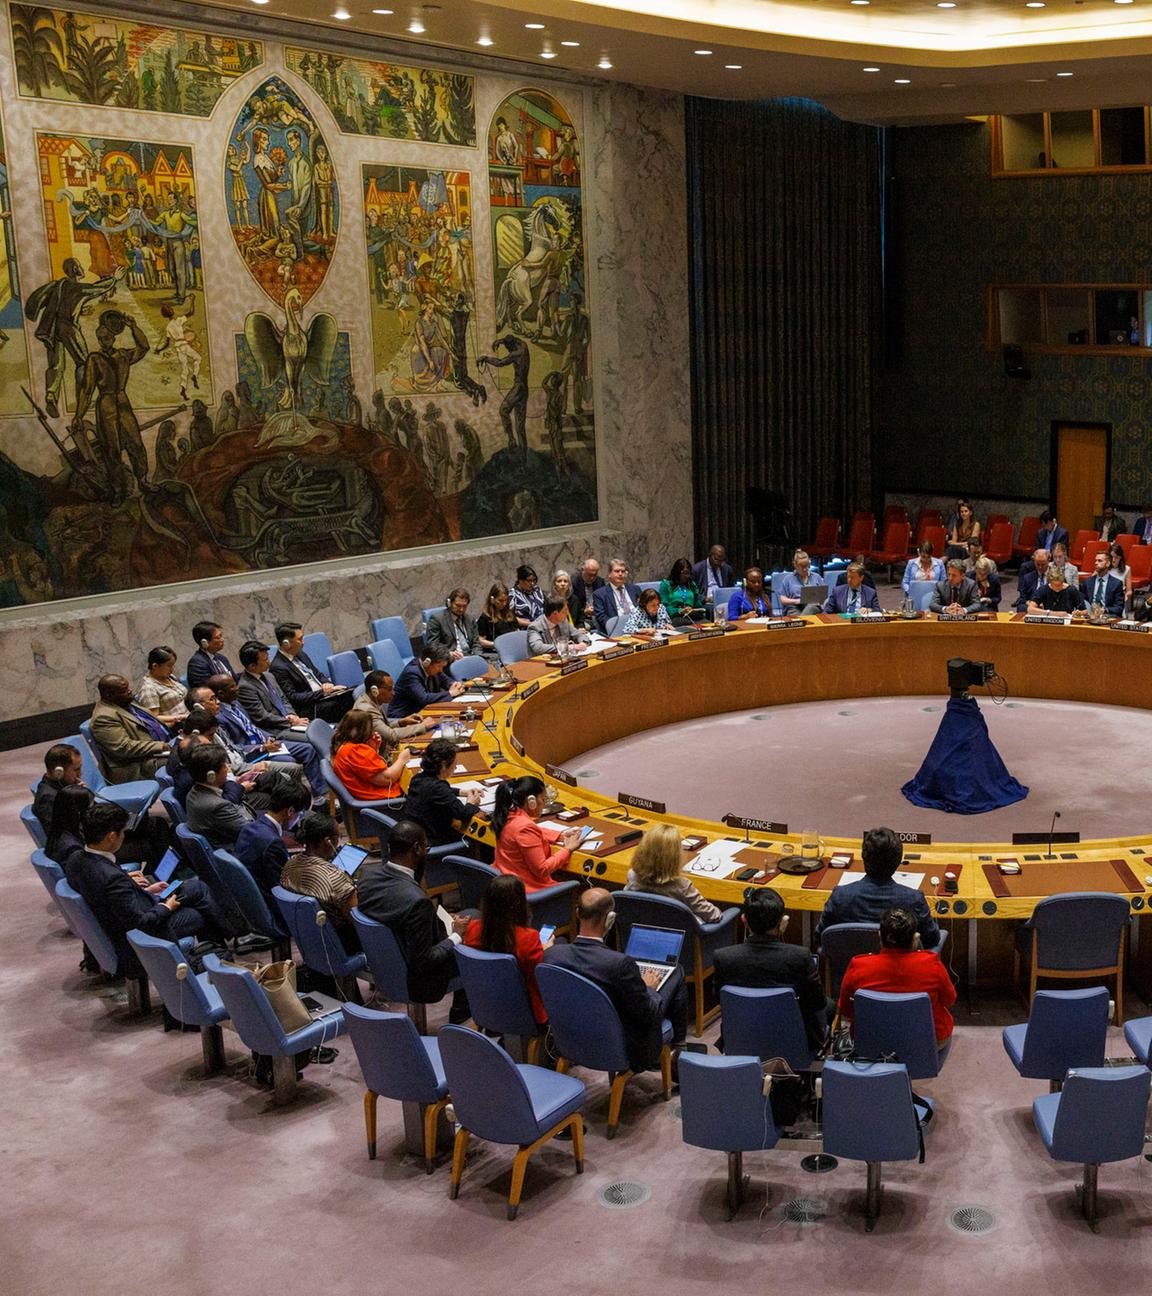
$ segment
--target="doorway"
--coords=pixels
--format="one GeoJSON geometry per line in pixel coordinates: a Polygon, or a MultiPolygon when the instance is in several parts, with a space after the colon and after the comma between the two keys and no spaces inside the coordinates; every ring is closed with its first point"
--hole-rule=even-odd
{"type": "Polygon", "coordinates": [[[1109,492],[1112,429],[1110,424],[1057,423],[1053,423],[1051,465],[1052,493],[1059,522],[1073,539],[1077,531],[1091,529],[1109,492]]]}

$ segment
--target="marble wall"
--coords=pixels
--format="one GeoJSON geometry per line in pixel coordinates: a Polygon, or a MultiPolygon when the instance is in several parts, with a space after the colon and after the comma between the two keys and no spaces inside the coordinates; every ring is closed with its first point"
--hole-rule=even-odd
{"type": "Polygon", "coordinates": [[[543,576],[557,565],[573,567],[585,553],[627,555],[635,578],[662,576],[673,558],[689,551],[692,533],[687,250],[682,101],[678,97],[628,86],[596,85],[585,92],[586,194],[596,344],[597,434],[600,521],[575,528],[320,564],[51,605],[0,614],[0,722],[87,703],[99,675],[113,670],[139,678],[149,646],[169,642],[182,657],[191,652],[190,627],[202,616],[224,624],[232,649],[249,636],[270,638],[273,623],[287,617],[328,633],[337,651],[365,644],[371,617],[399,613],[418,631],[421,609],[439,602],[450,587],[463,583],[478,602],[493,579],[511,580],[516,564],[530,561],[543,576]]]}

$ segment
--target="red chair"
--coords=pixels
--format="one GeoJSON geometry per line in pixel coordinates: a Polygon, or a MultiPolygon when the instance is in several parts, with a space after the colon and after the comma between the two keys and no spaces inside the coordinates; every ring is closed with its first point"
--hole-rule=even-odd
{"type": "Polygon", "coordinates": [[[837,517],[822,516],[819,520],[814,541],[804,547],[809,555],[822,561],[836,553],[840,537],[841,525],[841,519],[837,517]]]}
{"type": "Polygon", "coordinates": [[[1076,532],[1070,549],[1069,557],[1072,562],[1079,566],[1084,553],[1085,548],[1089,543],[1098,538],[1099,532],[1094,529],[1081,529],[1076,532]]]}
{"type": "Polygon", "coordinates": [[[1008,515],[1000,513],[988,515],[985,524],[985,529],[990,531],[993,526],[1003,523],[1010,523],[1010,519],[1008,515]]]}
{"type": "Polygon", "coordinates": [[[985,544],[985,552],[988,557],[999,566],[1011,561],[1013,553],[1013,528],[1010,521],[1005,520],[990,526],[985,544]]]}
{"type": "Polygon", "coordinates": [[[1134,533],[1122,533],[1117,535],[1115,543],[1119,544],[1124,554],[1126,562],[1130,561],[1130,554],[1132,549],[1138,542],[1138,536],[1134,533]]]}
{"type": "Polygon", "coordinates": [[[1128,558],[1128,562],[1131,579],[1131,588],[1135,590],[1148,584],[1152,579],[1152,545],[1136,545],[1131,548],[1128,558]]]}
{"type": "Polygon", "coordinates": [[[1040,517],[1030,516],[1022,519],[1016,543],[1013,547],[1013,556],[1022,559],[1030,558],[1037,547],[1037,539],[1041,526],[1040,517]]]}
{"type": "Polygon", "coordinates": [[[930,525],[926,528],[922,540],[931,542],[933,547],[933,556],[942,559],[947,542],[947,533],[944,525],[930,525]]]}
{"type": "Polygon", "coordinates": [[[909,516],[907,507],[899,504],[890,504],[885,507],[884,516],[884,527],[886,533],[888,525],[894,522],[909,522],[909,516]]]}
{"type": "Polygon", "coordinates": [[[869,512],[858,512],[854,517],[846,546],[839,548],[836,552],[854,557],[861,553],[867,554],[873,547],[875,542],[875,516],[869,512]]]}
{"type": "Polygon", "coordinates": [[[907,560],[911,529],[907,521],[892,521],[885,528],[883,547],[868,554],[868,560],[888,566],[888,578],[891,585],[893,578],[892,573],[894,564],[899,563],[904,564],[907,560]]]}
{"type": "Polygon", "coordinates": [[[1090,576],[1094,573],[1096,555],[1101,552],[1108,554],[1109,546],[1107,541],[1096,539],[1087,544],[1080,560],[1077,564],[1084,578],[1090,576]]]}

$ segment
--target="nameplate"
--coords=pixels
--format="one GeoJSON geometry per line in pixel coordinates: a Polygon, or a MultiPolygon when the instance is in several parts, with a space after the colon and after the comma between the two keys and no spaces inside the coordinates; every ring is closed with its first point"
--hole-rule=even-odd
{"type": "Polygon", "coordinates": [[[524,745],[513,733],[510,737],[511,744],[513,749],[518,756],[523,756],[525,751],[524,745]]]}
{"type": "Polygon", "coordinates": [[[1026,614],[1023,621],[1028,624],[1065,625],[1065,618],[1061,615],[1026,614]]]}
{"type": "Polygon", "coordinates": [[[576,778],[566,770],[561,767],[549,764],[545,764],[545,772],[548,777],[565,784],[569,786],[576,786],[577,782],[576,778]]]}
{"type": "Polygon", "coordinates": [[[1117,621],[1112,623],[1109,628],[1115,630],[1147,634],[1152,632],[1152,623],[1128,622],[1117,621]]]}
{"type": "Polygon", "coordinates": [[[559,673],[562,678],[589,668],[589,660],[579,660],[570,662],[562,666],[559,673]]]}
{"type": "Polygon", "coordinates": [[[931,833],[919,832],[903,832],[897,831],[895,834],[901,842],[905,844],[922,845],[932,845],[932,837],[931,833]]]}
{"type": "Polygon", "coordinates": [[[722,629],[702,629],[689,632],[687,637],[690,641],[716,638],[723,637],[726,632],[722,629]]]}
{"type": "Polygon", "coordinates": [[[667,647],[670,641],[667,639],[661,639],[635,645],[635,652],[639,653],[667,647]]]}
{"type": "Polygon", "coordinates": [[[774,619],[766,623],[762,628],[766,630],[785,630],[799,628],[805,628],[809,623],[800,618],[788,618],[786,619],[774,619]]]}
{"type": "Polygon", "coordinates": [[[539,689],[541,683],[537,680],[525,688],[521,694],[521,700],[526,700],[534,695],[539,689]]]}
{"type": "Polygon", "coordinates": [[[731,827],[747,831],[763,833],[778,836],[786,835],[788,831],[788,824],[752,817],[747,817],[729,814],[723,817],[723,822],[731,827]]]}
{"type": "Polygon", "coordinates": [[[943,612],[938,614],[938,620],[943,621],[964,621],[969,619],[967,613],[953,613],[943,612]]]}
{"type": "Polygon", "coordinates": [[[620,804],[658,814],[667,814],[665,803],[624,793],[618,793],[617,799],[620,804]]]}
{"type": "Polygon", "coordinates": [[[607,661],[633,654],[636,650],[636,645],[628,644],[604,651],[601,655],[602,660],[607,661]]]}
{"type": "Polygon", "coordinates": [[[868,613],[858,613],[850,619],[854,622],[862,624],[883,622],[887,620],[883,613],[866,612],[868,613]]]}
{"type": "Polygon", "coordinates": [[[1020,832],[1012,834],[1012,845],[1016,846],[1056,844],[1078,844],[1082,838],[1078,831],[1057,831],[1052,833],[1044,832],[1020,832]]]}

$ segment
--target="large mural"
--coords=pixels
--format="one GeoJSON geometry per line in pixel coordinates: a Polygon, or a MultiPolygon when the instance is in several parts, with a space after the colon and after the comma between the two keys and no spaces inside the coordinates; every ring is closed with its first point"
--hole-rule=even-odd
{"type": "Polygon", "coordinates": [[[479,139],[473,106],[478,82],[460,74],[107,19],[13,5],[11,12],[22,97],[7,104],[7,149],[0,149],[0,416],[0,513],[0,607],[17,605],[578,523],[596,518],[595,428],[583,227],[579,116],[541,89],[486,91],[500,107],[479,139]],[[137,90],[79,89],[61,71],[85,44],[137,90]],[[47,100],[90,103],[82,134],[70,133],[47,100]],[[192,89],[195,68],[222,68],[210,97],[192,89]],[[170,113],[204,117],[184,140],[170,113]],[[346,204],[351,176],[362,186],[358,202],[346,204]],[[22,188],[11,201],[11,153],[22,188]]]}
{"type": "Polygon", "coordinates": [[[263,48],[260,42],[166,27],[151,23],[13,3],[9,8],[14,65],[21,96],[196,117],[209,117],[217,101],[235,78],[263,63],[263,48]]]}

